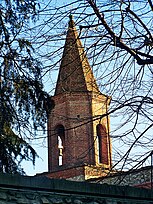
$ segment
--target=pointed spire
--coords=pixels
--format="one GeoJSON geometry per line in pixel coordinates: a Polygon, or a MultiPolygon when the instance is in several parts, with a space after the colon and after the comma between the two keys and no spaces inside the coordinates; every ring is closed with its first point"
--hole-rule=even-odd
{"type": "Polygon", "coordinates": [[[71,13],[69,16],[70,21],[69,19],[69,28],[74,28],[75,26],[75,24],[73,20],[73,15],[71,13]]]}
{"type": "Polygon", "coordinates": [[[90,66],[83,47],[81,42],[73,20],[73,16],[71,14],[70,16],[69,25],[66,38],[63,54],[59,72],[56,88],[55,93],[55,95],[65,92],[90,91],[99,92],[99,90],[95,80],[90,66]]]}

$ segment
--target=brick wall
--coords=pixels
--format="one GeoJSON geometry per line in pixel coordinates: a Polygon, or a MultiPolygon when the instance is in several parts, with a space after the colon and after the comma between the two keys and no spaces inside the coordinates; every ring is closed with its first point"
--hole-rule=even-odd
{"type": "Polygon", "coordinates": [[[63,151],[63,165],[66,169],[73,166],[84,165],[94,165],[99,166],[98,157],[98,151],[96,141],[97,134],[96,130],[96,126],[100,123],[104,126],[104,130],[102,135],[105,140],[103,138],[102,149],[101,153],[103,158],[104,164],[108,164],[107,168],[110,168],[111,164],[111,142],[109,136],[109,120],[106,116],[98,120],[93,120],[97,117],[103,114],[106,114],[108,103],[106,96],[102,95],[95,95],[91,92],[76,92],[74,93],[70,93],[60,94],[53,97],[55,103],[55,107],[51,113],[49,118],[48,125],[48,153],[49,157],[48,161],[49,165],[49,172],[54,171],[60,170],[61,168],[58,164],[58,154],[57,135],[55,132],[57,125],[63,125],[65,129],[65,139],[63,151]]]}
{"type": "Polygon", "coordinates": [[[109,172],[105,177],[102,177],[98,179],[91,179],[90,182],[97,182],[102,184],[105,183],[109,184],[125,186],[125,185],[134,186],[138,187],[151,188],[151,182],[153,181],[152,174],[153,169],[151,170],[152,167],[150,166],[146,166],[148,167],[139,168],[141,169],[132,170],[128,172],[113,172],[115,173],[111,175],[109,172]]]}
{"type": "Polygon", "coordinates": [[[93,126],[91,119],[92,119],[91,100],[91,95],[87,93],[82,92],[76,93],[70,94],[72,93],[61,94],[54,97],[55,103],[55,107],[51,114],[48,123],[48,143],[49,167],[49,171],[58,169],[58,154],[57,139],[57,135],[55,134],[55,130],[56,126],[60,124],[64,126],[65,130],[65,145],[63,154],[65,154],[65,160],[63,164],[66,168],[75,164],[80,165],[84,163],[88,163],[93,164],[95,163],[94,150],[93,126]],[[87,123],[87,121],[91,121],[91,122],[87,123]]]}

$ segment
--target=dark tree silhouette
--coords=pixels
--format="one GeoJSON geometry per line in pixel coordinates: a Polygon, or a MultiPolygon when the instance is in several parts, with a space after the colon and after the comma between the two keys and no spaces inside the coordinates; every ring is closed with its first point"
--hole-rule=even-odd
{"type": "Polygon", "coordinates": [[[42,65],[35,57],[34,49],[31,42],[26,34],[26,30],[29,24],[37,20],[37,10],[40,10],[36,1],[24,0],[2,0],[0,4],[0,171],[12,173],[23,172],[19,165],[22,159],[35,161],[36,153],[34,149],[24,140],[32,137],[34,131],[39,127],[44,129],[48,114],[53,104],[48,94],[43,91],[42,77],[41,74],[42,65]]]}

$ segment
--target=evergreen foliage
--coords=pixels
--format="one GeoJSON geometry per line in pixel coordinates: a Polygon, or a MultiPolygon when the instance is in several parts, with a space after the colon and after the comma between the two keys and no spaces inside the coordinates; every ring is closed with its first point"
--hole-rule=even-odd
{"type": "Polygon", "coordinates": [[[42,68],[41,64],[34,56],[34,49],[29,39],[27,39],[25,29],[31,21],[36,20],[38,5],[35,0],[2,0],[0,4],[0,171],[12,173],[22,173],[22,170],[19,165],[23,159],[27,160],[32,160],[34,165],[36,154],[35,150],[24,140],[28,130],[32,135],[33,129],[36,130],[40,127],[44,129],[48,114],[53,105],[49,95],[43,91],[42,78],[41,74],[42,68]]]}

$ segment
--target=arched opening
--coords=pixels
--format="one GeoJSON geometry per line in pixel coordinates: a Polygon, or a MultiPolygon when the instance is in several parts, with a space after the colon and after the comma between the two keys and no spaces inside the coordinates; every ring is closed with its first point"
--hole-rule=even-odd
{"type": "Polygon", "coordinates": [[[100,148],[100,139],[98,135],[96,137],[96,152],[97,150],[96,154],[98,163],[101,163],[100,148]]]}
{"type": "Polygon", "coordinates": [[[63,125],[59,125],[56,127],[57,141],[58,145],[57,143],[58,147],[58,165],[61,166],[63,165],[64,148],[65,144],[65,129],[63,125]]]}
{"type": "Polygon", "coordinates": [[[102,141],[101,128],[101,124],[99,124],[96,126],[97,136],[96,140],[97,146],[97,151],[98,163],[102,163],[102,143],[101,139],[102,141]]]}
{"type": "Polygon", "coordinates": [[[101,125],[103,124],[99,124],[96,126],[97,136],[97,148],[98,162],[104,164],[108,164],[108,139],[106,130],[105,126],[101,125]]]}

